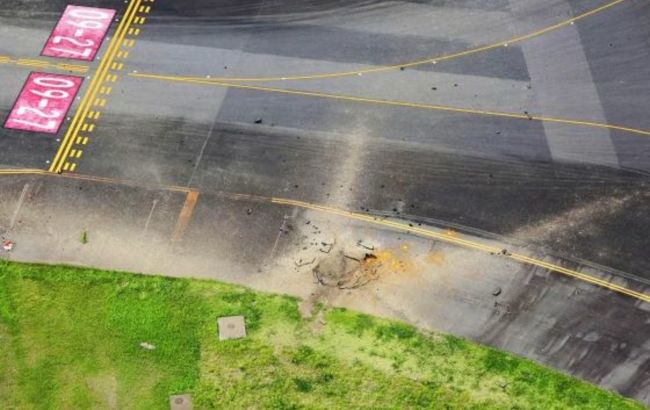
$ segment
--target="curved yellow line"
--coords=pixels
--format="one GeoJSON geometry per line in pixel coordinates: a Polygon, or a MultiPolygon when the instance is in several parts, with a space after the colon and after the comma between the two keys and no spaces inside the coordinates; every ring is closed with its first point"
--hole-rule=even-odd
{"type": "Polygon", "coordinates": [[[148,74],[140,74],[132,73],[128,76],[143,78],[197,84],[217,86],[294,95],[323,98],[361,103],[385,105],[412,108],[480,115],[515,119],[557,123],[570,125],[615,130],[645,136],[650,136],[650,130],[640,129],[605,123],[557,117],[540,116],[487,110],[472,109],[459,107],[412,102],[397,100],[390,100],[347,95],[271,87],[211,81],[204,79],[189,79],[182,77],[148,74]]]}
{"type": "MultiPolygon", "coordinates": [[[[350,76],[381,72],[428,64],[435,64],[439,62],[446,61],[517,43],[551,32],[572,24],[578,21],[613,7],[627,0],[615,0],[601,6],[576,16],[552,25],[527,34],[517,36],[491,44],[481,46],[452,54],[440,55],[403,63],[357,70],[304,75],[271,76],[265,77],[216,77],[212,80],[219,81],[252,82],[266,82],[290,80],[308,80],[332,78],[350,76]]],[[[187,79],[200,79],[200,77],[184,77],[187,79]]]]}

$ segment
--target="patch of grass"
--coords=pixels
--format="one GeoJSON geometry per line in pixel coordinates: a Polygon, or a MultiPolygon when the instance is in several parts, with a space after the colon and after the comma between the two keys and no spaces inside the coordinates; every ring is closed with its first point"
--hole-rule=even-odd
{"type": "Polygon", "coordinates": [[[0,262],[0,392],[4,407],[22,409],[76,408],[105,408],[166,409],[168,394],[192,392],[197,408],[268,408],[287,409],[318,408],[433,408],[478,409],[527,408],[552,409],[641,409],[639,404],[525,360],[449,335],[423,333],[408,325],[336,308],[323,313],[326,324],[316,329],[311,322],[301,320],[297,299],[257,292],[216,282],[162,278],[80,268],[0,262]],[[242,314],[246,317],[248,338],[221,342],[216,337],[216,317],[242,314]],[[155,350],[142,349],[141,342],[153,343],[155,350]]]}

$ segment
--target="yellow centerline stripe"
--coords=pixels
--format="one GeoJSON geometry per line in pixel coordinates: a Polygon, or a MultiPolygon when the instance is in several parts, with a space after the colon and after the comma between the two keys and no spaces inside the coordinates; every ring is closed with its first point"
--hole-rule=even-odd
{"type": "MultiPolygon", "coordinates": [[[[412,226],[405,223],[331,207],[297,200],[232,193],[219,193],[230,198],[260,201],[286,206],[298,207],[357,220],[376,225],[380,225],[419,236],[446,242],[459,246],[494,254],[501,254],[500,248],[475,241],[457,237],[458,233],[451,234],[438,232],[423,228],[412,226]]],[[[650,295],[615,284],[591,275],[566,268],[541,260],[532,258],[525,255],[514,253],[507,253],[500,256],[509,258],[520,263],[534,266],[569,276],[582,281],[632,297],[641,301],[650,303],[650,295]]],[[[58,174],[43,170],[35,169],[0,169],[0,175],[42,175],[111,184],[118,184],[130,186],[146,186],[136,181],[77,174],[58,174]]],[[[192,188],[177,186],[154,186],[157,188],[175,192],[200,192],[192,188]]],[[[72,164],[73,170],[76,164],[72,164]]]]}
{"type": "Polygon", "coordinates": [[[46,60],[41,60],[6,56],[2,55],[4,56],[0,56],[0,63],[10,64],[14,64],[19,66],[30,67],[34,67],[54,69],[64,71],[72,71],[85,72],[89,70],[89,66],[83,65],[77,65],[58,63],[54,64],[46,60]]]}
{"type": "Polygon", "coordinates": [[[98,69],[94,76],[90,85],[83,97],[81,103],[67,132],[53,160],[49,169],[52,172],[60,172],[63,165],[74,142],[74,138],[79,131],[81,124],[81,119],[86,117],[87,113],[91,106],[90,102],[95,99],[98,89],[102,83],[110,65],[115,57],[115,53],[119,50],[119,47],[141,1],[142,0],[131,0],[123,17],[114,35],[109,44],[106,54],[102,60],[98,69]]]}
{"type": "Polygon", "coordinates": [[[604,123],[564,118],[521,114],[487,110],[483,110],[413,102],[372,98],[349,95],[326,93],[274,87],[227,83],[203,79],[199,80],[182,77],[151,74],[130,73],[129,76],[143,78],[186,83],[218,86],[277,93],[330,99],[355,102],[432,110],[479,115],[525,120],[559,123],[569,125],[615,130],[646,136],[650,136],[650,130],[646,130],[604,123]]]}
{"type": "MultiPolygon", "coordinates": [[[[259,82],[289,80],[310,80],[350,76],[381,72],[416,66],[450,60],[517,43],[551,32],[572,24],[585,18],[604,11],[621,3],[627,0],[615,0],[601,6],[576,16],[552,25],[527,34],[517,36],[491,44],[482,46],[451,54],[436,56],[404,63],[356,70],[304,75],[269,76],[267,77],[227,77],[213,78],[218,81],[259,82]]],[[[200,77],[185,77],[189,79],[200,79],[200,77]]]]}

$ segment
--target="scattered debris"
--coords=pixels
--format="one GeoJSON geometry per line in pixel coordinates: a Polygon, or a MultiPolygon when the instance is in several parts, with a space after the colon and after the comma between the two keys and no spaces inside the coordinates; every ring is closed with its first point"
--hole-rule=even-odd
{"type": "Polygon", "coordinates": [[[255,119],[254,123],[256,124],[260,124],[264,121],[263,120],[262,118],[259,118],[255,119]]]}
{"type": "Polygon", "coordinates": [[[505,308],[505,310],[504,315],[508,315],[511,314],[511,309],[510,304],[502,304],[496,301],[494,303],[494,308],[495,314],[500,314],[501,312],[501,308],[505,308]]]}
{"type": "Polygon", "coordinates": [[[246,337],[246,329],[244,316],[230,316],[228,317],[222,317],[217,319],[218,331],[218,335],[220,341],[232,339],[237,339],[246,337]]]}
{"type": "Polygon", "coordinates": [[[324,253],[330,253],[333,248],[334,244],[335,243],[331,243],[321,242],[322,247],[318,250],[324,253]]]}
{"type": "Polygon", "coordinates": [[[10,240],[4,240],[2,244],[3,249],[8,252],[12,251],[14,247],[14,242],[10,240]]]}
{"type": "Polygon", "coordinates": [[[253,212],[254,211],[250,208],[248,208],[246,212],[247,212],[247,215],[251,215],[253,212]]]}
{"type": "Polygon", "coordinates": [[[511,256],[511,253],[506,249],[502,249],[500,253],[502,255],[507,256],[511,256]]]}
{"type": "Polygon", "coordinates": [[[156,346],[152,344],[147,342],[141,342],[139,346],[147,350],[155,350],[156,346]]]}
{"type": "Polygon", "coordinates": [[[343,254],[344,257],[357,262],[361,262],[361,260],[360,259],[355,257],[351,255],[345,254],[343,254]]]}
{"type": "Polygon", "coordinates": [[[84,245],[88,243],[88,238],[87,231],[82,231],[80,238],[80,239],[81,244],[85,244],[84,245]]]}
{"type": "Polygon", "coordinates": [[[493,297],[494,295],[495,297],[500,295],[502,291],[501,287],[497,287],[493,289],[492,293],[493,297]]]}
{"type": "Polygon", "coordinates": [[[310,265],[314,263],[315,261],[315,257],[314,257],[310,260],[306,261],[301,258],[299,260],[295,261],[296,266],[300,267],[310,265]]]}

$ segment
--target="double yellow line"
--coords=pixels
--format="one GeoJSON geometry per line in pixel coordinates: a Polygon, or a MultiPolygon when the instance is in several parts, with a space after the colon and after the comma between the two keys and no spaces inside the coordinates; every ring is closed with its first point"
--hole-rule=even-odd
{"type": "Polygon", "coordinates": [[[142,0],[131,0],[119,25],[113,37],[110,42],[106,53],[101,61],[100,65],[83,97],[71,123],[49,167],[50,172],[60,172],[69,154],[78,133],[92,105],[114,59],[134,18],[142,0]]]}

